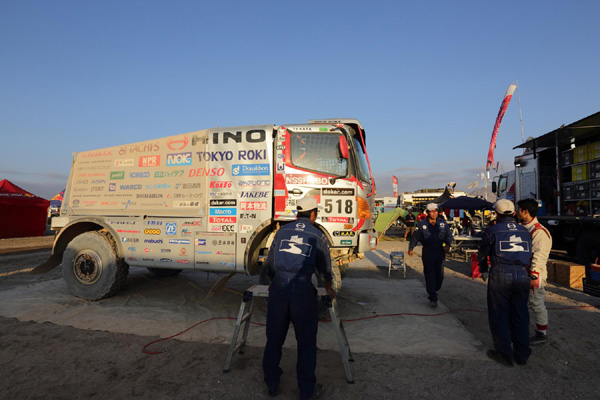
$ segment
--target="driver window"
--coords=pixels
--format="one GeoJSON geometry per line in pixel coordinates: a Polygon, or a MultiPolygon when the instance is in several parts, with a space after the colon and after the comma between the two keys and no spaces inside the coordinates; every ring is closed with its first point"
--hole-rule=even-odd
{"type": "Polygon", "coordinates": [[[346,176],[347,172],[347,160],[341,157],[339,146],[339,134],[301,133],[291,133],[291,160],[293,165],[297,167],[335,176],[346,176]]]}

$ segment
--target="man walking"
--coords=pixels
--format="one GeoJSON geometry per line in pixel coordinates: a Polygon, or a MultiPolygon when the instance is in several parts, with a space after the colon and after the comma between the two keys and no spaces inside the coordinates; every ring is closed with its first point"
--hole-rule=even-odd
{"type": "Polygon", "coordinates": [[[415,217],[413,214],[412,209],[409,209],[407,214],[404,219],[404,222],[406,226],[406,228],[404,236],[404,240],[406,240],[408,235],[409,233],[410,235],[411,239],[413,235],[415,230],[415,217]]]}
{"type": "Polygon", "coordinates": [[[317,385],[315,375],[317,350],[316,343],[318,324],[318,310],[317,291],[313,285],[311,278],[315,272],[322,274],[328,294],[334,299],[335,293],[332,287],[332,269],[328,242],[326,236],[314,226],[319,208],[314,197],[305,197],[297,202],[298,218],[279,229],[270,248],[267,261],[270,276],[272,280],[269,289],[266,332],[267,340],[263,358],[264,381],[267,385],[270,397],[277,395],[280,378],[282,371],[279,366],[282,355],[282,348],[287,334],[290,320],[293,324],[297,343],[297,380],[301,399],[308,399],[312,396],[317,397],[323,385],[317,385]]]}
{"type": "Polygon", "coordinates": [[[548,314],[545,303],[546,294],[545,289],[547,277],[547,263],[552,245],[552,238],[548,230],[541,225],[537,219],[538,203],[533,199],[526,199],[518,202],[518,207],[517,216],[523,222],[523,226],[530,232],[532,239],[532,251],[533,255],[531,263],[530,272],[532,279],[530,283],[529,308],[533,313],[535,322],[535,332],[534,336],[530,338],[530,344],[533,345],[544,343],[548,340],[547,330],[548,324],[548,314]]]}
{"type": "Polygon", "coordinates": [[[436,203],[429,203],[426,208],[427,218],[417,223],[415,231],[410,240],[408,255],[413,256],[413,250],[420,241],[423,246],[422,255],[422,259],[427,292],[431,307],[437,307],[437,293],[441,288],[444,276],[443,265],[446,253],[449,249],[452,243],[453,238],[448,225],[443,219],[438,217],[438,209],[436,203]]]}
{"type": "Polygon", "coordinates": [[[488,318],[494,346],[494,350],[487,350],[487,356],[497,362],[507,366],[513,366],[513,360],[520,365],[525,365],[531,353],[529,345],[529,315],[527,305],[528,301],[530,280],[528,273],[531,257],[531,237],[526,228],[518,224],[515,219],[514,205],[510,200],[502,199],[496,202],[494,206],[498,216],[496,224],[488,227],[483,235],[478,254],[481,275],[484,282],[488,277],[488,256],[491,264],[487,294],[488,318]]]}

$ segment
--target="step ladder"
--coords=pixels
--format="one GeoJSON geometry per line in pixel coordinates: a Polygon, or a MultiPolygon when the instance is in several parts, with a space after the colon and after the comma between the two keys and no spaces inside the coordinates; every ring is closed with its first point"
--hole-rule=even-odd
{"type": "MultiPolygon", "coordinates": [[[[268,298],[269,294],[268,289],[269,285],[254,285],[244,291],[243,297],[236,321],[223,372],[225,373],[229,372],[230,366],[234,353],[239,350],[239,354],[243,354],[247,338],[254,306],[254,297],[261,297],[268,298]],[[241,340],[238,343],[238,336],[243,323],[243,332],[241,340]]],[[[342,359],[342,361],[348,383],[354,383],[349,363],[354,361],[352,355],[344,328],[336,298],[332,300],[324,288],[318,288],[318,296],[323,303],[328,307],[329,312],[336,336],[337,342],[342,359]]]]}

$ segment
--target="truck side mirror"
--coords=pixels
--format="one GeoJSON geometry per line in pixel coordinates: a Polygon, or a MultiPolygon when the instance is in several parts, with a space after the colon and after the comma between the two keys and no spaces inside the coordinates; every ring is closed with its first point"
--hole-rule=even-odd
{"type": "Polygon", "coordinates": [[[497,190],[497,182],[493,181],[492,183],[491,181],[491,187],[492,193],[496,194],[497,190]]]}
{"type": "Polygon", "coordinates": [[[344,135],[340,135],[339,139],[339,143],[340,151],[342,158],[347,160],[349,158],[349,154],[348,145],[347,141],[344,135]]]}

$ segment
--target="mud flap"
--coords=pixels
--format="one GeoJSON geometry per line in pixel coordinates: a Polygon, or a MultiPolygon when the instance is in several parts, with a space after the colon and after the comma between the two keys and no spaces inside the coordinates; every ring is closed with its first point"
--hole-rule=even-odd
{"type": "Polygon", "coordinates": [[[50,271],[61,264],[62,262],[62,253],[60,254],[52,254],[48,260],[42,264],[38,266],[37,266],[29,273],[32,274],[39,274],[46,273],[50,271]]]}

